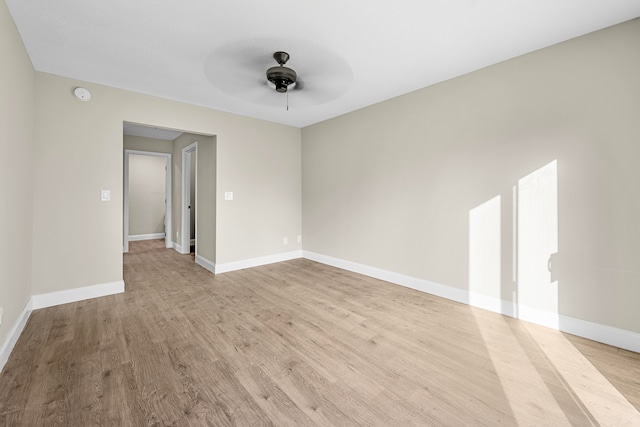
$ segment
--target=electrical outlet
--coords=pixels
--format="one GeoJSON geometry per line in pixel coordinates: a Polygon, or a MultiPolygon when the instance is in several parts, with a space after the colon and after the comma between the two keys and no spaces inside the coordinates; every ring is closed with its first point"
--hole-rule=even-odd
{"type": "Polygon", "coordinates": [[[284,245],[288,245],[288,238],[286,237],[283,238],[283,243],[284,245]]]}

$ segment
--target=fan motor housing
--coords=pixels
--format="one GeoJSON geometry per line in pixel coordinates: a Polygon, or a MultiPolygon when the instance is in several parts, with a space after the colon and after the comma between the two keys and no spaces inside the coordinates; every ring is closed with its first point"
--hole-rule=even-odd
{"type": "Polygon", "coordinates": [[[289,60],[289,54],[282,51],[278,51],[273,54],[273,57],[279,65],[279,66],[272,67],[267,70],[266,74],[268,81],[275,85],[276,91],[280,93],[284,93],[287,92],[289,86],[296,83],[297,75],[295,71],[283,65],[289,60]]]}
{"type": "Polygon", "coordinates": [[[277,92],[283,93],[287,91],[288,86],[296,82],[297,76],[295,71],[287,67],[283,66],[276,66],[268,69],[266,73],[267,78],[270,82],[274,84],[277,92]]]}

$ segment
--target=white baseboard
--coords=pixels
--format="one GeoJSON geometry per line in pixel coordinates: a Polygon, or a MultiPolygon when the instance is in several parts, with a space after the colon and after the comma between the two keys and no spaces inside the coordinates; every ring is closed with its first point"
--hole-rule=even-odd
{"type": "Polygon", "coordinates": [[[116,294],[124,292],[125,288],[124,281],[120,280],[121,281],[78,288],[61,291],[35,295],[32,296],[32,307],[34,310],[78,301],[110,295],[116,294]]]}
{"type": "Polygon", "coordinates": [[[303,251],[303,258],[309,259],[318,262],[379,279],[407,287],[441,297],[466,304],[470,304],[469,292],[460,289],[397,273],[361,264],[307,251],[303,251]]]}
{"type": "Polygon", "coordinates": [[[164,239],[165,237],[165,233],[157,233],[153,234],[149,234],[133,235],[128,236],[128,240],[131,242],[132,241],[140,241],[147,240],[164,239]]]}
{"type": "Polygon", "coordinates": [[[38,309],[99,297],[116,294],[124,292],[125,285],[123,280],[115,282],[73,289],[43,294],[33,295],[29,300],[23,311],[11,330],[0,351],[0,372],[2,371],[19,337],[23,330],[32,311],[38,309]]]}
{"type": "Polygon", "coordinates": [[[617,347],[640,353],[640,334],[634,332],[536,309],[520,305],[517,306],[512,302],[469,292],[461,289],[357,263],[307,251],[302,251],[302,257],[311,260],[386,281],[441,297],[523,320],[617,347]]]}
{"type": "Polygon", "coordinates": [[[209,271],[215,274],[216,270],[216,264],[211,261],[199,255],[196,255],[195,260],[196,263],[209,271]]]}
{"type": "Polygon", "coordinates": [[[181,254],[183,253],[182,246],[176,242],[173,242],[173,249],[177,251],[177,252],[181,254]]]}
{"type": "Polygon", "coordinates": [[[11,329],[7,337],[0,350],[0,373],[1,373],[6,363],[26,324],[33,309],[33,305],[32,298],[30,298],[23,310],[11,329]]]}
{"type": "Polygon", "coordinates": [[[302,251],[297,250],[294,251],[271,255],[250,259],[215,265],[215,273],[218,274],[232,271],[264,265],[300,258],[302,257],[302,251]]]}
{"type": "Polygon", "coordinates": [[[559,330],[575,335],[593,340],[638,353],[640,353],[640,334],[631,331],[591,322],[560,315],[559,322],[559,330]]]}

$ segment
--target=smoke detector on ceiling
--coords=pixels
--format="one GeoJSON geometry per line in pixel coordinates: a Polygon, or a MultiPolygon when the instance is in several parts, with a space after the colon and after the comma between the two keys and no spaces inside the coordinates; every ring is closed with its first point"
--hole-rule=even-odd
{"type": "Polygon", "coordinates": [[[89,90],[85,88],[81,87],[76,87],[73,92],[75,97],[81,101],[85,102],[90,100],[91,98],[91,94],[89,90]]]}

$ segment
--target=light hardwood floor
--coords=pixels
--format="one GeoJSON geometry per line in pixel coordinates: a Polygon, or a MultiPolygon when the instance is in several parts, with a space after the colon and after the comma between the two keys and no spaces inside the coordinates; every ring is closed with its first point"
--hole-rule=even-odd
{"type": "Polygon", "coordinates": [[[125,426],[206,425],[345,426],[376,425],[383,426],[640,425],[640,355],[593,342],[302,259],[213,276],[193,262],[193,257],[162,248],[162,241],[133,242],[124,258],[126,293],[34,311],[0,378],[0,425],[15,426],[125,426]]]}

